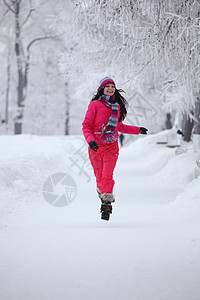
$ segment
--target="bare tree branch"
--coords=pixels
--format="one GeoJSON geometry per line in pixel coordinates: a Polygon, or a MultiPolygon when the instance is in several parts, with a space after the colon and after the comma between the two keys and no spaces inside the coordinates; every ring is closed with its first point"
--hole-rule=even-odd
{"type": "Polygon", "coordinates": [[[20,28],[22,28],[25,23],[27,22],[31,15],[34,10],[35,12],[35,9],[30,9],[30,10],[27,16],[22,24],[21,24],[20,28]]]}
{"type": "Polygon", "coordinates": [[[33,40],[28,44],[27,48],[27,52],[31,51],[30,50],[30,47],[36,42],[41,40],[50,39],[55,39],[53,40],[60,39],[56,36],[47,36],[43,37],[37,38],[33,40]]]}
{"type": "Polygon", "coordinates": [[[4,18],[10,10],[8,8],[4,13],[2,19],[0,19],[0,25],[1,23],[2,22],[4,21],[4,18]]]}
{"type": "Polygon", "coordinates": [[[25,88],[27,88],[28,82],[28,75],[29,69],[30,53],[30,49],[33,44],[38,41],[49,39],[59,39],[55,36],[45,36],[47,37],[43,37],[37,38],[33,40],[28,44],[27,49],[27,55],[25,67],[24,76],[24,82],[25,88]]]}
{"type": "Polygon", "coordinates": [[[13,5],[15,4],[19,4],[18,5],[24,0],[12,0],[13,5]]]}
{"type": "Polygon", "coordinates": [[[10,5],[5,1],[7,0],[3,0],[4,4],[6,5],[10,12],[11,10],[14,14],[15,12],[15,10],[10,6],[12,5],[10,5]]]}

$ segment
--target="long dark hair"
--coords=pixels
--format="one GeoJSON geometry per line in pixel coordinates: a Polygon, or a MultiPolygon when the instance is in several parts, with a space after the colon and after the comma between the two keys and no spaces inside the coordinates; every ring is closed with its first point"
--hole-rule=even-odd
{"type": "MultiPolygon", "coordinates": [[[[120,106],[120,116],[119,121],[123,121],[125,118],[127,114],[128,103],[126,99],[121,95],[122,92],[125,93],[124,90],[120,89],[115,89],[115,98],[118,103],[120,106]]],[[[99,98],[103,93],[104,89],[102,89],[95,94],[94,95],[91,101],[98,100],[99,98]]]]}

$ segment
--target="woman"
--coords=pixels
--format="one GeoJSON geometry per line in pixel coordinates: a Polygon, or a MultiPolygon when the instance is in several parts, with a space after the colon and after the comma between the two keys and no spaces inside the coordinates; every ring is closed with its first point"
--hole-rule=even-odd
{"type": "Polygon", "coordinates": [[[128,104],[126,100],[120,93],[123,90],[118,90],[113,79],[106,77],[101,81],[97,92],[92,99],[88,107],[84,120],[82,124],[83,128],[82,128],[84,136],[89,145],[89,157],[94,170],[97,186],[97,193],[102,202],[101,210],[103,219],[109,220],[109,216],[112,211],[112,204],[115,200],[113,193],[114,182],[113,175],[114,170],[118,157],[119,152],[118,141],[118,132],[129,134],[147,134],[147,129],[143,127],[124,125],[122,122],[125,118],[127,114],[127,106],[128,104]]]}

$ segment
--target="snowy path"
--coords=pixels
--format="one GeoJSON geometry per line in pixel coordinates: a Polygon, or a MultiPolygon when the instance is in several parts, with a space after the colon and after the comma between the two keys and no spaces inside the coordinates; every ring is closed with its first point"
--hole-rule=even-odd
{"type": "Polygon", "coordinates": [[[94,180],[86,184],[81,176],[77,177],[78,193],[74,202],[64,208],[56,208],[47,204],[41,196],[39,191],[28,194],[30,204],[15,217],[6,229],[1,231],[0,290],[0,300],[65,300],[89,299],[120,300],[199,300],[200,290],[199,284],[200,274],[199,236],[196,228],[200,223],[182,222],[170,204],[174,201],[178,192],[175,185],[170,187],[162,179],[162,173],[157,174],[174,154],[171,150],[157,148],[157,160],[148,149],[143,151],[140,141],[136,149],[132,146],[122,150],[115,174],[116,182],[115,194],[117,195],[112,218],[109,222],[100,220],[99,208],[100,204],[96,196],[94,180]]]}

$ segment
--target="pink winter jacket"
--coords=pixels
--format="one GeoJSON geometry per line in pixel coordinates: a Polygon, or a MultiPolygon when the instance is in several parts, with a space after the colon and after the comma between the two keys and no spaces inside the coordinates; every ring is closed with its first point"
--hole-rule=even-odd
{"type": "MultiPolygon", "coordinates": [[[[89,103],[88,109],[86,113],[85,118],[82,124],[82,130],[85,138],[89,145],[90,142],[95,140],[98,144],[106,144],[102,138],[101,140],[102,130],[102,126],[107,124],[110,116],[111,114],[111,108],[110,108],[106,106],[98,100],[95,100],[89,103]]],[[[131,134],[135,134],[135,135],[139,134],[140,127],[132,126],[123,124],[121,120],[119,123],[120,113],[120,107],[118,110],[118,121],[116,127],[115,137],[118,138],[118,131],[122,133],[131,134]]]]}

